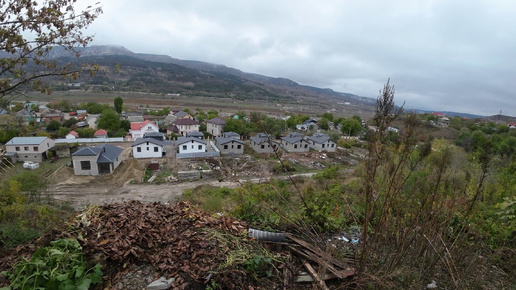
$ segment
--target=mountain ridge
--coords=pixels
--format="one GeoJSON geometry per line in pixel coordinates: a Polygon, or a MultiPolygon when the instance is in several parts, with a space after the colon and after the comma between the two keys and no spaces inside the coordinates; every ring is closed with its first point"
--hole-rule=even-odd
{"type": "MultiPolygon", "coordinates": [[[[336,102],[353,102],[356,106],[367,107],[376,105],[376,99],[365,97],[343,92],[337,92],[329,88],[319,88],[300,84],[290,79],[279,77],[271,77],[253,73],[244,72],[238,69],[223,65],[193,60],[185,60],[174,58],[168,55],[141,53],[137,53],[133,52],[121,45],[92,45],[92,46],[77,48],[80,54],[81,59],[95,58],[97,60],[101,57],[124,56],[133,58],[157,64],[167,64],[179,66],[192,70],[190,73],[197,71],[201,74],[213,74],[213,78],[222,76],[227,78],[238,77],[231,80],[233,82],[237,82],[244,86],[251,86],[242,90],[228,91],[229,94],[243,94],[243,90],[247,92],[247,97],[257,97],[251,94],[266,95],[267,100],[271,95],[290,97],[298,97],[311,98],[321,100],[328,98],[329,103],[336,102]],[[260,93],[256,92],[256,88],[259,88],[260,93]],[[253,85],[255,89],[250,89],[253,85]]],[[[456,116],[474,118],[492,118],[493,116],[483,116],[472,114],[456,112],[442,112],[449,116],[456,116]]],[[[65,49],[58,48],[52,50],[51,57],[56,58],[67,57],[65,49]]],[[[411,111],[426,113],[433,111],[418,109],[411,109],[411,111]]],[[[196,77],[196,79],[202,81],[203,77],[196,77]]]]}

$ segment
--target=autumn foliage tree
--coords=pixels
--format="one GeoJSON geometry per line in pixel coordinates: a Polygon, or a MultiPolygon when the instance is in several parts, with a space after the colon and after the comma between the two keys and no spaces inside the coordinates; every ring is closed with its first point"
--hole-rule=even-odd
{"type": "Polygon", "coordinates": [[[7,96],[15,97],[21,93],[23,88],[27,85],[44,93],[50,93],[50,88],[43,83],[44,78],[50,76],[69,77],[73,78],[77,77],[81,69],[70,63],[58,63],[56,59],[52,59],[51,54],[52,50],[59,47],[70,53],[71,57],[79,57],[76,47],[85,46],[92,42],[92,37],[83,34],[83,30],[89,26],[102,12],[99,2],[79,12],[73,7],[78,0],[56,0],[42,1],[18,0],[0,0],[0,100],[7,96]]]}

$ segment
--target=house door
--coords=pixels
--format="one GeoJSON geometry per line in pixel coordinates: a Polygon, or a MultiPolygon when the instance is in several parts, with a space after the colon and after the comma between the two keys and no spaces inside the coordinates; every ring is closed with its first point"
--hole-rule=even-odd
{"type": "Polygon", "coordinates": [[[109,163],[99,163],[98,166],[99,174],[106,174],[111,173],[111,164],[109,163]]]}

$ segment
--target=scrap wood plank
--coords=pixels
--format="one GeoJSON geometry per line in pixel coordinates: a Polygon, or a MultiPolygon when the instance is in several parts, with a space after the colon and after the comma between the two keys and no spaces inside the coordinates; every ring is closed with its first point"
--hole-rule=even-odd
{"type": "Polygon", "coordinates": [[[313,268],[308,262],[304,262],[304,265],[312,277],[317,283],[321,289],[328,290],[330,290],[329,289],[325,283],[324,280],[321,279],[317,273],[313,268]]]}
{"type": "MultiPolygon", "coordinates": [[[[315,280],[309,275],[304,274],[300,274],[295,276],[293,281],[297,283],[306,282],[312,282],[315,280]]],[[[339,271],[343,274],[342,275],[347,277],[352,276],[356,273],[354,269],[347,269],[349,270],[345,270],[339,271]]],[[[329,280],[333,279],[338,278],[335,274],[331,273],[327,273],[321,278],[324,280],[329,280]]]]}
{"type": "Polygon", "coordinates": [[[323,260],[319,257],[315,257],[313,254],[305,252],[292,246],[288,246],[289,249],[303,257],[307,259],[309,259],[321,265],[325,264],[324,265],[328,270],[339,278],[344,278],[348,276],[342,276],[339,270],[338,270],[331,264],[326,261],[323,260]]]}
{"type": "Polygon", "coordinates": [[[339,267],[344,270],[350,268],[349,266],[342,262],[325,252],[306,242],[305,241],[294,236],[292,234],[286,233],[286,237],[291,240],[318,256],[318,257],[315,258],[321,259],[321,258],[339,267]]]}

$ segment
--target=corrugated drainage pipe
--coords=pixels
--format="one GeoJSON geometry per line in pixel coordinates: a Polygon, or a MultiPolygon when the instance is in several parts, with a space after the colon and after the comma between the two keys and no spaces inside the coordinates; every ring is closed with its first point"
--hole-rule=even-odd
{"type": "Polygon", "coordinates": [[[251,237],[255,238],[262,241],[279,242],[280,242],[284,241],[285,237],[285,233],[276,233],[258,230],[250,228],[248,230],[248,236],[251,237]]]}

